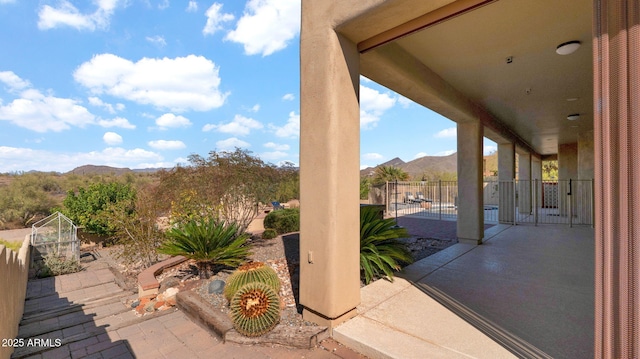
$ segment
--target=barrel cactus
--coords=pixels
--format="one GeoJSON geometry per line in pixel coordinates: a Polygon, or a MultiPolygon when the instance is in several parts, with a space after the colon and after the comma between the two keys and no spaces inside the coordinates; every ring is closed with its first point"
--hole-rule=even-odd
{"type": "Polygon", "coordinates": [[[250,262],[241,266],[228,277],[224,292],[225,296],[229,302],[236,292],[245,285],[252,282],[259,282],[269,285],[277,294],[280,289],[280,281],[276,272],[270,267],[264,263],[260,262],[250,262]]]}
{"type": "Polygon", "coordinates": [[[279,297],[272,287],[264,283],[254,282],[242,286],[234,295],[230,303],[231,317],[234,327],[240,334],[251,337],[263,335],[273,329],[277,324],[280,318],[280,308],[279,297]]]}

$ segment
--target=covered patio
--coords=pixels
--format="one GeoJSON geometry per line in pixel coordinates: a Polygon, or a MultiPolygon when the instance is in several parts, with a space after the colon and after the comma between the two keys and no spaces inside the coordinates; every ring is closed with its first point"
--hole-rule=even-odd
{"type": "MultiPolygon", "coordinates": [[[[358,306],[359,316],[337,327],[333,333],[337,339],[371,357],[412,358],[452,358],[465,357],[488,358],[534,357],[571,358],[593,358],[594,300],[594,242],[593,229],[585,226],[570,228],[566,226],[547,225],[536,227],[529,225],[513,226],[499,225],[486,230],[484,245],[457,244],[407,267],[393,283],[380,280],[362,289],[362,303],[358,306]]],[[[438,226],[438,221],[423,219],[425,226],[438,226]]]]}
{"type": "MultiPolygon", "coordinates": [[[[458,195],[457,248],[470,248],[459,259],[416,282],[420,289],[447,285],[463,299],[475,299],[467,306],[488,315],[502,307],[506,328],[543,309],[553,313],[549,306],[562,296],[575,302],[556,308],[565,314],[590,302],[583,300],[591,294],[593,317],[574,317],[577,327],[593,318],[592,334],[580,337],[591,342],[595,358],[635,358],[640,357],[640,213],[640,0],[579,0],[568,2],[549,0],[450,0],[428,1],[400,0],[324,1],[302,0],[301,55],[300,190],[301,194],[300,297],[304,318],[334,328],[354,317],[357,322],[365,317],[358,309],[366,298],[359,287],[359,193],[360,75],[374,81],[457,123],[458,195]],[[589,293],[584,280],[548,286],[540,280],[531,282],[537,269],[551,270],[554,262],[566,260],[553,255],[561,252],[554,242],[542,242],[516,227],[503,233],[515,232],[512,240],[491,239],[484,231],[482,163],[484,137],[498,143],[499,223],[514,223],[516,213],[528,213],[534,200],[527,189],[517,197],[508,182],[541,180],[541,161],[557,157],[559,180],[593,181],[594,229],[582,229],[585,241],[592,237],[594,252],[576,266],[590,265],[594,291],[589,293]],[[516,282],[528,283],[527,290],[486,301],[493,286],[507,290],[516,282]],[[521,244],[540,243],[550,257],[543,257],[537,246],[521,250],[511,246],[521,238],[530,239],[521,244]],[[508,275],[498,283],[476,274],[490,268],[508,275]],[[517,252],[523,256],[508,269],[501,270],[517,252]],[[507,246],[491,253],[493,240],[507,246]],[[520,296],[530,301],[529,306],[519,307],[520,296]],[[585,297],[573,298],[575,290],[585,297]],[[457,281],[446,280],[455,274],[457,281]]],[[[410,333],[441,329],[446,322],[441,319],[432,321],[423,320],[410,333]]],[[[572,201],[558,207],[558,216],[571,215],[572,201]]],[[[549,328],[543,325],[537,329],[543,341],[549,328]]],[[[570,195],[571,187],[559,186],[558,191],[570,195]]],[[[544,232],[536,227],[536,237],[544,232]]]]}

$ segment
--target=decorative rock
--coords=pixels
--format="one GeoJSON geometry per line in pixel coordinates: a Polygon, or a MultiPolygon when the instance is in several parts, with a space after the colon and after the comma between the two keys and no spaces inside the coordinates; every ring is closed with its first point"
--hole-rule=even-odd
{"type": "Polygon", "coordinates": [[[222,294],[224,289],[225,283],[224,281],[220,280],[215,280],[211,282],[210,281],[208,288],[208,293],[211,294],[222,294]]]}
{"type": "Polygon", "coordinates": [[[159,292],[163,292],[167,289],[173,287],[179,286],[180,284],[180,279],[177,278],[173,276],[169,276],[169,277],[163,279],[160,283],[159,292]]]}
{"type": "Polygon", "coordinates": [[[157,301],[154,306],[154,309],[157,309],[165,305],[165,302],[163,301],[157,301]]]}
{"type": "Polygon", "coordinates": [[[139,306],[140,305],[140,301],[139,300],[135,300],[135,301],[131,303],[131,308],[135,308],[139,306]]]}
{"type": "Polygon", "coordinates": [[[166,290],[164,294],[165,303],[168,305],[175,306],[176,304],[176,296],[179,291],[179,289],[174,287],[166,290]]]}
{"type": "Polygon", "coordinates": [[[151,301],[144,305],[144,310],[147,312],[152,312],[156,309],[154,307],[156,303],[155,301],[151,301]]]}

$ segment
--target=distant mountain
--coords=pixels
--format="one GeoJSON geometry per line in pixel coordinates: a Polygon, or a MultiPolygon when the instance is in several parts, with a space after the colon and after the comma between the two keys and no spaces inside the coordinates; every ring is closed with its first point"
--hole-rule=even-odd
{"type": "Polygon", "coordinates": [[[66,173],[68,174],[87,175],[107,175],[105,174],[122,175],[128,173],[151,173],[156,172],[162,169],[157,168],[141,169],[118,168],[107,166],[83,165],[72,170],[66,173]]]}
{"type": "MultiPolygon", "coordinates": [[[[393,158],[393,159],[378,165],[376,167],[389,166],[398,167],[402,168],[402,166],[406,164],[403,160],[397,157],[393,158]]],[[[369,176],[374,174],[375,172],[375,167],[367,167],[367,168],[361,170],[360,172],[361,176],[369,176]]]]}
{"type": "MultiPolygon", "coordinates": [[[[403,170],[409,174],[411,178],[418,178],[427,173],[435,174],[446,173],[457,173],[457,153],[446,156],[425,156],[406,162],[397,157],[391,160],[381,164],[376,167],[383,166],[394,166],[403,170]]],[[[484,175],[488,176],[492,175],[493,171],[497,171],[497,152],[488,156],[484,156],[484,175]]],[[[371,166],[360,171],[361,176],[373,176],[376,168],[371,166]]]]}
{"type": "Polygon", "coordinates": [[[418,158],[406,163],[400,167],[412,177],[412,178],[419,177],[426,172],[437,173],[457,173],[457,153],[446,156],[426,156],[418,158]]]}

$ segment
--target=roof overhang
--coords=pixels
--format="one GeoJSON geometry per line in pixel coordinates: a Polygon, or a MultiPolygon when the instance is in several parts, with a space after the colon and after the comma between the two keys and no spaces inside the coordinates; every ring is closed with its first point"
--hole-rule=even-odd
{"type": "Polygon", "coordinates": [[[592,4],[590,0],[564,2],[553,0],[516,0],[504,1],[488,0],[430,1],[390,0],[380,2],[367,11],[339,25],[337,30],[356,44],[361,53],[360,72],[372,80],[456,122],[481,120],[485,128],[485,136],[499,143],[514,142],[518,147],[539,155],[556,154],[558,145],[576,142],[579,134],[593,130],[592,4]],[[556,54],[557,45],[572,40],[580,41],[581,47],[571,55],[556,54]],[[572,121],[566,119],[569,114],[580,114],[580,119],[572,121]]]}

